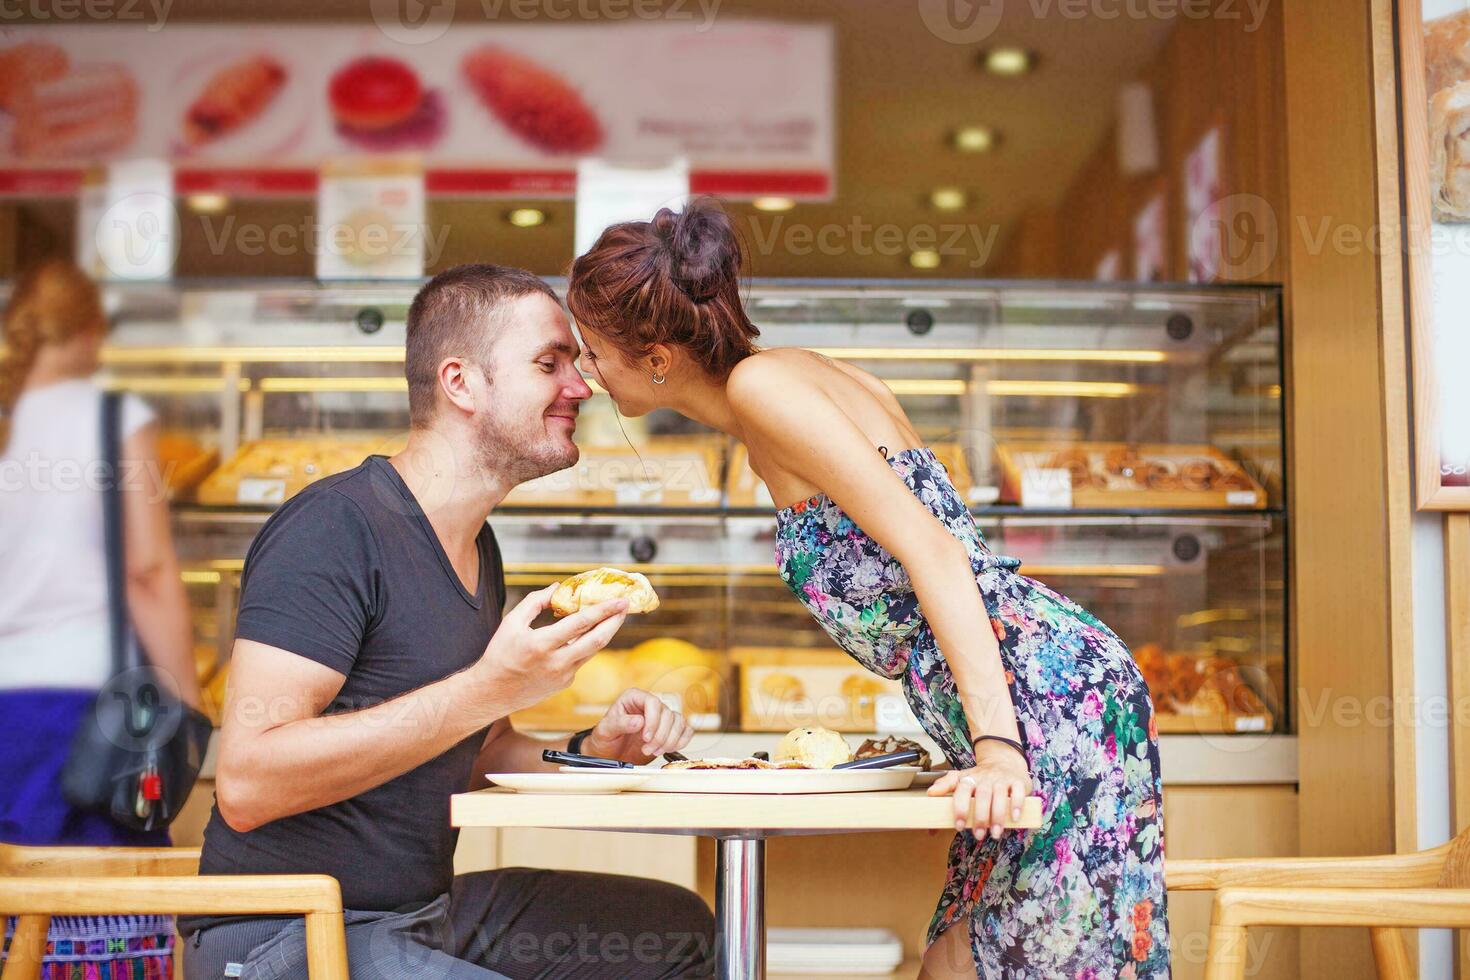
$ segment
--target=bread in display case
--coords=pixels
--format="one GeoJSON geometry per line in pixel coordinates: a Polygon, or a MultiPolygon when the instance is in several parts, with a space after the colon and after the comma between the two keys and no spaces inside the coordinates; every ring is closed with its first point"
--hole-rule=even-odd
{"type": "MultiPolygon", "coordinates": [[[[1289,731],[1286,468],[1282,454],[1280,290],[1269,286],[1183,287],[1114,284],[926,282],[755,282],[747,306],[766,346],[803,346],[870,370],[888,385],[964,494],[993,550],[1022,558],[1021,571],[1078,600],[1133,648],[1154,691],[1161,732],[1289,731]],[[1071,495],[1043,494],[1041,505],[1021,492],[1025,470],[1066,472],[1071,495]]],[[[774,503],[748,466],[742,446],[669,412],[621,420],[600,393],[581,412],[578,466],[517,488],[491,517],[505,560],[510,599],[604,564],[646,574],[662,600],[654,613],[632,618],[568,691],[515,717],[530,730],[567,731],[590,725],[618,685],[647,686],[700,716],[700,728],[771,731],[795,728],[802,699],[846,706],[819,724],[857,734],[905,733],[877,708],[896,693],[897,683],[863,673],[837,649],[775,574],[774,503]]],[[[223,694],[241,562],[251,539],[273,508],[312,481],[402,445],[409,423],[401,346],[413,285],[273,281],[193,284],[107,286],[116,325],[104,354],[105,382],[146,396],[177,443],[166,448],[182,478],[174,493],[176,533],[200,644],[214,650],[215,665],[200,672],[223,694]]]]}

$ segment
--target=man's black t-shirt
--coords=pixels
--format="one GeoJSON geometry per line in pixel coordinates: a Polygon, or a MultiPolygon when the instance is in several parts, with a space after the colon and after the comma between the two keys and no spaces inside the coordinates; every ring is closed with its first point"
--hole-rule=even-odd
{"type": "MultiPolygon", "coordinates": [[[[500,620],[506,590],[498,548],[488,524],[478,536],[480,570],[477,595],[467,592],[417,501],[387,458],[375,455],[353,470],[316,482],[280,508],[263,527],[246,555],[235,636],[287,650],[344,674],[345,682],[326,713],[358,710],[418,689],[467,667],[481,656],[500,620]]],[[[229,828],[215,808],[205,831],[201,874],[329,874],[339,881],[345,908],[359,910],[398,910],[423,904],[450,889],[457,832],[449,824],[449,796],[469,787],[472,764],[485,735],[483,729],[423,764],[353,798],[241,832],[229,828]]],[[[402,723],[420,725],[433,722],[421,716],[402,723]]]]}

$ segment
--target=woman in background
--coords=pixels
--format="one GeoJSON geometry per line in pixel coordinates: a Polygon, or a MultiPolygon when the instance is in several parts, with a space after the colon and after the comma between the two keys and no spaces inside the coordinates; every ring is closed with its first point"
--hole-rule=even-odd
{"type": "Polygon", "coordinates": [[[715,204],[697,200],[679,214],[663,208],[651,221],[614,225],[572,266],[567,302],[582,334],[584,365],[629,417],[668,406],[745,444],[751,467],[783,506],[776,517],[776,557],[781,577],[839,645],[867,668],[901,682],[914,713],[954,767],[930,792],[952,795],[957,829],[920,976],[1045,979],[1164,978],[1169,972],[1157,734],[1148,690],[1125,643],[1085,609],[1018,571],[1018,559],[992,554],[944,469],[881,380],[855,367],[800,349],[759,350],[740,295],[740,246],[729,218],[715,204]],[[1044,826],[1027,834],[1002,833],[1033,787],[1044,798],[1044,826]]]}
{"type": "MultiPolygon", "coordinates": [[[[71,263],[52,261],[41,265],[17,282],[4,316],[5,361],[0,362],[0,675],[0,720],[5,748],[0,754],[0,842],[30,845],[104,845],[166,846],[167,834],[129,831],[99,813],[74,809],[61,797],[60,776],[75,731],[112,673],[102,502],[101,390],[91,381],[108,324],[96,285],[71,263]]],[[[199,705],[187,604],[171,539],[166,491],[156,452],[157,427],[145,403],[128,395],[120,410],[120,458],[127,608],[140,643],[189,705],[199,705]]],[[[53,917],[43,975],[47,978],[164,978],[172,975],[172,920],[166,916],[53,917]]]]}

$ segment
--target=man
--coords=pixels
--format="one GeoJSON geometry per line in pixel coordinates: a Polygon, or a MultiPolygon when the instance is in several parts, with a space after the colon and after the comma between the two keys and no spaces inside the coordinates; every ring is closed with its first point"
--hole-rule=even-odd
{"type": "MultiPolygon", "coordinates": [[[[514,485],[576,463],[574,432],[579,404],[592,394],[576,367],[577,346],[554,291],[529,272],[471,264],[440,273],[417,294],[408,314],[405,352],[412,428],[405,451],[318,482],[281,507],[259,533],[246,558],[216,776],[216,804],[205,834],[201,874],[329,873],[342,886],[353,980],[395,980],[400,977],[676,977],[709,975],[713,920],[700,898],[674,886],[633,878],[511,869],[454,877],[448,800],[485,772],[546,769],[539,754],[551,744],[515,733],[506,716],[568,686],[578,666],[607,644],[625,619],[626,601],[607,603],[537,629],[553,589],[536,591],[501,618],[505,587],[499,552],[486,518],[514,485]]],[[[298,919],[193,918],[181,920],[187,979],[304,977],[304,931],[298,919]]],[[[686,745],[692,732],[682,717],[645,692],[629,689],[594,729],[573,738],[581,752],[639,762],[686,745]]]]}

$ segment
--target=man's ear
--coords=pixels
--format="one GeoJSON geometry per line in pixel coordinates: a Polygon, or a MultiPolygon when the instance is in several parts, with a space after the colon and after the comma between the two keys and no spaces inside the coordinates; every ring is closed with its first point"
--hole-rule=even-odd
{"type": "Polygon", "coordinates": [[[469,372],[473,370],[472,366],[462,358],[450,357],[441,361],[437,374],[440,392],[452,407],[459,409],[463,414],[473,414],[476,408],[474,396],[470,386],[469,372]]]}

